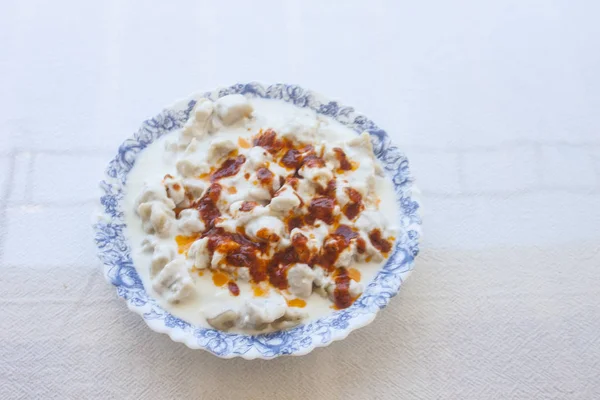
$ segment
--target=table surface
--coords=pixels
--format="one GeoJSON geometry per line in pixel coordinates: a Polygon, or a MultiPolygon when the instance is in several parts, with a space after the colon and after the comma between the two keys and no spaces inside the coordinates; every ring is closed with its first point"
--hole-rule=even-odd
{"type": "Polygon", "coordinates": [[[600,2],[590,1],[340,1],[304,0],[243,2],[13,1],[0,4],[0,325],[0,399],[166,398],[241,399],[600,399],[600,181],[600,2]],[[303,357],[266,361],[222,360],[202,351],[193,351],[149,330],[104,281],[93,243],[90,216],[103,168],[122,140],[136,130],[142,120],[191,92],[249,80],[297,83],[354,106],[379,123],[407,153],[423,194],[424,238],[414,274],[373,324],[350,335],[347,339],[303,357]]]}

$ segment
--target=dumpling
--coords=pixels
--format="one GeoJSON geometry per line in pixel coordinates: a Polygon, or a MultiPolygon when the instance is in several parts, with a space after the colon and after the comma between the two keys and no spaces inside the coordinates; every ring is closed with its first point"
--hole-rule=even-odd
{"type": "Polygon", "coordinates": [[[318,226],[312,227],[294,228],[290,233],[290,237],[293,239],[296,235],[300,234],[306,238],[306,245],[310,252],[314,253],[319,251],[323,244],[324,239],[328,236],[329,232],[326,224],[319,224],[318,226]]]}
{"type": "Polygon", "coordinates": [[[287,272],[287,277],[290,293],[301,298],[307,298],[311,295],[315,274],[311,268],[306,264],[293,264],[287,272]]]}
{"type": "Polygon", "coordinates": [[[363,285],[360,283],[353,280],[350,280],[349,289],[349,293],[352,298],[356,298],[362,294],[363,290],[363,285]]]}
{"type": "Polygon", "coordinates": [[[210,164],[217,164],[218,161],[225,157],[233,151],[237,149],[237,147],[231,140],[225,139],[220,139],[212,141],[207,151],[206,161],[210,164]]]}
{"type": "Polygon", "coordinates": [[[247,98],[240,94],[233,94],[222,97],[215,102],[215,110],[217,115],[223,123],[225,125],[231,125],[240,120],[251,115],[253,109],[247,98]]]}
{"type": "Polygon", "coordinates": [[[210,172],[210,167],[204,162],[199,161],[195,160],[194,154],[180,159],[176,162],[176,168],[179,174],[185,178],[192,178],[210,172]]]}
{"type": "Polygon", "coordinates": [[[152,233],[156,232],[159,236],[165,236],[169,233],[175,217],[173,210],[168,208],[164,203],[156,201],[144,203],[138,207],[138,213],[142,220],[144,230],[148,233],[152,233]]]}
{"type": "Polygon", "coordinates": [[[194,285],[187,269],[184,261],[176,259],[167,264],[152,281],[152,287],[160,296],[170,303],[178,303],[190,297],[194,292],[194,285]]]}
{"type": "Polygon", "coordinates": [[[298,308],[292,307],[288,307],[284,315],[272,323],[273,328],[278,329],[276,330],[288,329],[297,325],[304,319],[308,318],[308,313],[298,308]]]}
{"type": "Polygon", "coordinates": [[[153,277],[160,273],[161,270],[169,263],[173,260],[176,255],[176,251],[175,246],[163,245],[156,245],[153,254],[151,262],[151,272],[150,270],[151,277],[153,277]]]}
{"type": "Polygon", "coordinates": [[[296,143],[314,143],[316,139],[318,130],[320,123],[315,116],[306,114],[306,115],[299,116],[289,120],[281,129],[280,133],[282,137],[296,143]]]}
{"type": "Polygon", "coordinates": [[[364,210],[356,221],[355,224],[356,228],[364,232],[370,232],[374,229],[380,229],[384,228],[387,224],[385,218],[381,212],[376,210],[364,210]]]}
{"type": "Polygon", "coordinates": [[[278,218],[271,216],[261,216],[250,221],[246,226],[246,234],[251,238],[260,241],[278,242],[283,236],[285,231],[285,227],[282,221],[278,218]]]}
{"type": "Polygon", "coordinates": [[[163,180],[163,183],[166,189],[167,196],[172,199],[175,205],[179,205],[186,200],[185,194],[185,190],[181,179],[174,177],[170,175],[166,175],[163,180]]]}
{"type": "Polygon", "coordinates": [[[269,206],[270,210],[278,213],[285,214],[294,209],[300,206],[300,200],[293,188],[289,185],[286,184],[279,190],[271,200],[269,206]]]}
{"type": "Polygon", "coordinates": [[[251,169],[255,170],[259,168],[264,165],[268,162],[272,161],[272,156],[263,148],[259,146],[256,146],[249,149],[246,155],[248,165],[251,169]]]}
{"type": "Polygon", "coordinates": [[[204,222],[200,219],[200,215],[198,209],[185,209],[180,212],[178,219],[178,227],[180,231],[183,235],[189,236],[195,233],[204,231],[205,227],[204,222]]]}
{"type": "Polygon", "coordinates": [[[183,184],[186,191],[192,196],[194,200],[201,198],[208,186],[208,183],[202,180],[193,178],[188,178],[183,180],[183,184]]]}
{"type": "Polygon", "coordinates": [[[200,139],[208,133],[212,131],[212,126],[211,119],[214,106],[212,101],[205,98],[203,98],[198,100],[194,108],[190,114],[190,117],[182,129],[179,140],[179,145],[182,149],[195,139],[200,139]]]}
{"type": "Polygon", "coordinates": [[[329,181],[333,178],[333,174],[331,170],[325,166],[311,166],[306,163],[302,166],[298,172],[300,176],[311,182],[316,185],[320,186],[322,189],[326,188],[329,181]]]}
{"type": "Polygon", "coordinates": [[[188,258],[193,260],[195,268],[199,269],[203,269],[207,268],[210,264],[210,254],[208,248],[208,238],[202,238],[193,242],[188,251],[188,258]]]}
{"type": "Polygon", "coordinates": [[[232,309],[218,313],[217,315],[211,317],[207,317],[207,322],[214,328],[223,331],[227,331],[235,326],[237,320],[239,316],[238,312],[237,312],[232,309]]]}
{"type": "Polygon", "coordinates": [[[267,325],[284,316],[287,308],[287,304],[285,298],[279,294],[273,292],[267,297],[254,298],[246,302],[243,321],[243,325],[249,327],[256,329],[264,329],[267,325]]]}
{"type": "Polygon", "coordinates": [[[135,204],[138,206],[144,203],[155,201],[163,202],[171,209],[175,207],[174,201],[167,196],[167,192],[164,186],[159,184],[154,185],[145,185],[141,193],[136,200],[135,204]]]}

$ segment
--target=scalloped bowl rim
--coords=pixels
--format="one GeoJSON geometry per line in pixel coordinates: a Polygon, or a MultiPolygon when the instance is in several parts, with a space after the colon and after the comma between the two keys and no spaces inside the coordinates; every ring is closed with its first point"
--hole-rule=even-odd
{"type": "Polygon", "coordinates": [[[304,89],[296,85],[281,84],[265,85],[252,82],[219,88],[211,92],[199,93],[178,101],[154,117],[145,121],[137,132],[120,146],[117,154],[108,166],[101,188],[103,192],[93,226],[99,256],[104,265],[104,274],[107,281],[117,287],[117,294],[126,300],[128,308],[142,317],[149,328],[157,332],[167,334],[173,341],[183,343],[193,349],[204,349],[221,358],[271,359],[283,355],[304,355],[319,347],[324,347],[335,341],[344,339],[354,330],[368,325],[399,291],[400,286],[413,269],[414,260],[418,253],[421,234],[421,220],[419,214],[418,190],[414,186],[407,159],[390,140],[387,133],[353,108],[331,100],[316,92],[304,89]],[[367,130],[371,136],[377,158],[382,162],[387,176],[393,181],[400,213],[400,231],[392,253],[385,264],[359,298],[351,307],[288,330],[256,335],[222,332],[213,329],[193,326],[162,309],[145,291],[131,259],[129,246],[125,234],[126,228],[121,207],[127,175],[133,166],[138,153],[161,136],[181,128],[199,97],[207,97],[213,100],[232,93],[240,93],[246,96],[281,100],[335,119],[358,133],[367,130]]]}

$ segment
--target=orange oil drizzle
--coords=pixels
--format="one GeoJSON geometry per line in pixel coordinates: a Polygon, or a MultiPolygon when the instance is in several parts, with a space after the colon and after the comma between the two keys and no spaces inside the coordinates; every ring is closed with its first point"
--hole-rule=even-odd
{"type": "Polygon", "coordinates": [[[361,278],[361,272],[354,268],[349,268],[348,271],[348,276],[352,279],[357,282],[360,282],[361,278]]]}
{"type": "Polygon", "coordinates": [[[254,286],[253,291],[254,296],[256,297],[260,297],[265,296],[268,292],[269,291],[262,288],[263,287],[256,285],[258,286],[254,286]]]}
{"type": "Polygon", "coordinates": [[[246,149],[251,148],[252,146],[250,142],[249,142],[245,139],[241,137],[238,138],[238,143],[239,147],[246,149]]]}
{"type": "Polygon", "coordinates": [[[220,271],[214,271],[212,277],[213,282],[216,286],[221,287],[225,285],[229,282],[229,276],[226,274],[220,271]]]}
{"type": "Polygon", "coordinates": [[[179,235],[175,237],[176,242],[178,246],[178,252],[181,254],[186,253],[189,249],[192,244],[197,238],[198,237],[194,235],[190,236],[185,236],[179,235]]]}
{"type": "Polygon", "coordinates": [[[287,300],[287,302],[288,306],[302,308],[306,306],[306,301],[302,299],[296,298],[295,299],[287,300]]]}

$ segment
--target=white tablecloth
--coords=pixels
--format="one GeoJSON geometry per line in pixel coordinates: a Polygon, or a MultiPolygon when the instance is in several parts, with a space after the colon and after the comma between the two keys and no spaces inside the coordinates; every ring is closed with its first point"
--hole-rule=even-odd
{"type": "Polygon", "coordinates": [[[195,398],[214,399],[600,399],[600,141],[600,3],[595,1],[335,1],[309,0],[233,2],[193,1],[7,1],[0,4],[0,398],[5,399],[142,399],[195,398]],[[415,271],[388,308],[371,325],[330,346],[300,358],[282,358],[271,361],[222,360],[202,351],[193,351],[147,329],[104,280],[95,253],[89,219],[102,170],[120,142],[165,105],[194,91],[248,80],[297,83],[353,105],[382,125],[407,152],[423,193],[425,237],[415,271]]]}

